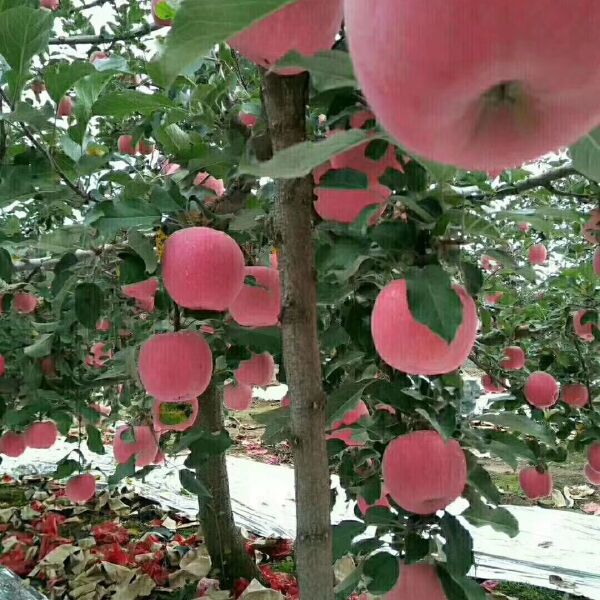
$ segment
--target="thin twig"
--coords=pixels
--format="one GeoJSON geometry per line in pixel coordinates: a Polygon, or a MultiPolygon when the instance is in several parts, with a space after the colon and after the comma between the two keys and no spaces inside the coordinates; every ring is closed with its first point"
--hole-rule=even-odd
{"type": "Polygon", "coordinates": [[[100,44],[110,44],[119,41],[126,41],[147,35],[161,28],[161,26],[153,24],[149,24],[132,31],[118,35],[99,35],[63,36],[49,39],[49,45],[76,45],[85,44],[89,45],[100,44]]]}

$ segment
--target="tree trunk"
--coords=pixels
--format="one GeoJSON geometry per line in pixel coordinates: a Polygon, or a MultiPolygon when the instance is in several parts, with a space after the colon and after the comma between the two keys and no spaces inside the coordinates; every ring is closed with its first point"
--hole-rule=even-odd
{"type": "MultiPolygon", "coordinates": [[[[309,600],[333,600],[332,541],[330,515],[330,480],[325,437],[325,409],[326,399],[322,384],[317,328],[316,287],[316,271],[314,259],[312,216],[313,190],[312,178],[308,176],[303,179],[278,181],[277,202],[278,235],[281,246],[280,266],[282,279],[282,327],[284,364],[291,401],[291,425],[294,454],[296,493],[297,534],[295,551],[301,598],[309,600]]],[[[306,108],[308,92],[308,74],[282,78],[274,74],[264,74],[264,100],[274,152],[306,140],[306,108]]]]}
{"type": "MultiPolygon", "coordinates": [[[[197,475],[211,493],[212,498],[199,498],[199,514],[203,533],[214,568],[219,569],[221,578],[226,587],[231,587],[235,580],[242,577],[250,581],[254,578],[260,579],[260,573],[255,562],[246,551],[244,540],[235,524],[232,510],[225,452],[209,456],[203,466],[197,470],[197,475]]],[[[224,416],[221,398],[215,386],[211,385],[200,400],[199,423],[210,432],[217,433],[224,430],[224,416]]]]}

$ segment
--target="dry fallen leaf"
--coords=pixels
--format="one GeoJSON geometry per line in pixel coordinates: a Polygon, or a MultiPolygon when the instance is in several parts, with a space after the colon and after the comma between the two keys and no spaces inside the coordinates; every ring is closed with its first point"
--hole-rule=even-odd
{"type": "Polygon", "coordinates": [[[112,600],[134,600],[139,597],[144,597],[149,595],[156,586],[155,582],[146,574],[138,574],[132,581],[117,586],[115,595],[112,600]]]}
{"type": "Polygon", "coordinates": [[[266,588],[258,581],[255,578],[241,595],[239,600],[285,600],[285,597],[278,591],[266,588]]]}
{"type": "Polygon", "coordinates": [[[199,579],[207,576],[211,568],[211,561],[207,549],[203,546],[196,549],[188,551],[185,556],[183,556],[180,562],[180,568],[185,571],[190,573],[199,579]]]}

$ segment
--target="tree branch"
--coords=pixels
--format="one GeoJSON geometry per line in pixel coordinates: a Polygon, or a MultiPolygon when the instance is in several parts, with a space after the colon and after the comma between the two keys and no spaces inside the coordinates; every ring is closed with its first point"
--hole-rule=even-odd
{"type": "Polygon", "coordinates": [[[94,1],[79,7],[73,7],[69,12],[69,14],[73,14],[79,12],[99,6],[101,6],[109,2],[111,0],[94,0],[94,1]]]}
{"type": "MultiPolygon", "coordinates": [[[[38,150],[44,154],[52,167],[66,185],[76,194],[88,202],[93,202],[94,200],[89,194],[81,189],[77,184],[70,180],[70,179],[58,164],[49,150],[35,138],[34,132],[23,122],[19,121],[18,124],[23,133],[32,143],[38,150]]],[[[7,103],[11,110],[14,110],[14,107],[4,92],[0,87],[0,97],[7,103]]]]}
{"type": "Polygon", "coordinates": [[[531,177],[506,187],[497,190],[494,194],[495,198],[517,195],[526,191],[540,187],[548,188],[554,181],[574,175],[581,174],[570,164],[550,170],[540,175],[531,177]]]}
{"type": "Polygon", "coordinates": [[[135,30],[118,35],[99,35],[63,36],[49,39],[49,45],[78,45],[85,44],[89,45],[100,44],[108,44],[120,41],[128,41],[152,33],[162,27],[154,24],[148,24],[135,30]]]}

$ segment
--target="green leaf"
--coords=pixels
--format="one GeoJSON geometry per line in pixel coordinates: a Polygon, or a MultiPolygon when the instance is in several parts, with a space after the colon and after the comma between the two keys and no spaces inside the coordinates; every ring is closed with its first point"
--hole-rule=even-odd
{"type": "Polygon", "coordinates": [[[482,270],[474,263],[466,261],[461,261],[460,266],[463,276],[466,288],[468,292],[471,296],[477,296],[483,285],[484,279],[482,270]]]}
{"type": "Polygon", "coordinates": [[[182,487],[194,495],[203,498],[211,498],[212,496],[210,492],[204,484],[204,483],[200,481],[192,471],[185,469],[179,470],[179,477],[182,487]]]}
{"type": "Polygon", "coordinates": [[[336,422],[342,420],[345,415],[350,411],[356,409],[365,389],[372,381],[365,382],[355,382],[345,383],[340,386],[329,395],[326,406],[327,426],[330,427],[336,422]]]}
{"type": "Polygon", "coordinates": [[[311,57],[305,57],[294,51],[290,52],[277,64],[277,68],[303,68],[311,73],[311,81],[317,91],[322,92],[335,89],[346,88],[358,88],[354,74],[352,62],[348,53],[340,50],[330,50],[332,51],[321,52],[311,57]]]}
{"type": "Polygon", "coordinates": [[[87,445],[90,451],[95,453],[101,455],[105,454],[105,450],[104,446],[101,432],[97,428],[90,424],[86,425],[87,445]]]}
{"type": "Polygon", "coordinates": [[[130,116],[137,113],[145,116],[149,116],[153,113],[160,110],[171,110],[175,109],[183,113],[184,111],[166,96],[159,94],[148,94],[133,90],[127,90],[108,94],[101,97],[93,104],[92,113],[98,116],[111,116],[120,119],[130,116]]]}
{"type": "Polygon", "coordinates": [[[410,532],[405,536],[405,553],[406,551],[405,561],[409,564],[416,562],[426,557],[429,553],[430,542],[429,539],[424,538],[417,534],[410,532]]]}
{"type": "Polygon", "coordinates": [[[268,177],[286,179],[300,178],[308,174],[334,156],[360,145],[371,138],[369,132],[355,129],[351,129],[336,134],[322,141],[313,142],[309,141],[300,143],[280,151],[275,154],[272,159],[264,162],[251,164],[240,164],[238,172],[253,175],[259,177],[268,177]]]}
{"type": "Polygon", "coordinates": [[[87,61],[77,61],[70,63],[66,63],[62,62],[49,65],[44,72],[44,80],[48,93],[53,100],[57,104],[74,85],[78,81],[94,71],[94,67],[87,61]]]}
{"type": "Polygon", "coordinates": [[[468,487],[463,495],[469,502],[469,508],[464,511],[461,516],[474,526],[479,527],[489,525],[496,531],[503,533],[511,537],[515,537],[519,531],[519,525],[517,520],[506,508],[489,506],[480,498],[480,492],[468,487]]]}
{"type": "Polygon", "coordinates": [[[490,238],[497,240],[503,240],[503,235],[491,220],[491,217],[485,218],[476,214],[463,209],[450,209],[448,213],[451,223],[455,226],[459,227],[470,236],[477,235],[490,238]]]}
{"type": "Polygon", "coordinates": [[[486,594],[483,588],[475,581],[467,577],[452,573],[438,565],[438,575],[442,584],[447,600],[486,600],[486,594]]]}
{"type": "Polygon", "coordinates": [[[0,52],[12,70],[12,81],[11,90],[13,100],[18,98],[26,80],[29,76],[29,69],[32,58],[47,48],[54,17],[50,12],[38,10],[25,6],[19,6],[0,13],[0,52]]]}
{"type": "Polygon", "coordinates": [[[232,231],[250,231],[260,225],[262,220],[260,218],[265,216],[265,212],[261,209],[255,208],[246,208],[238,211],[230,222],[228,229],[232,231]]]}
{"type": "Polygon", "coordinates": [[[24,348],[25,355],[31,358],[42,358],[48,356],[51,352],[54,334],[44,334],[38,337],[34,343],[24,348]]]}
{"type": "Polygon", "coordinates": [[[195,63],[202,57],[210,53],[216,44],[230,39],[251,25],[275,12],[294,0],[254,0],[250,3],[246,0],[183,0],[178,9],[163,53],[153,65],[153,78],[164,87],[168,87],[182,71],[195,63]]]}
{"type": "Polygon", "coordinates": [[[400,251],[414,248],[417,236],[415,225],[412,221],[407,223],[399,221],[393,222],[385,222],[371,229],[369,233],[370,238],[381,246],[384,250],[391,251],[400,251]]]}
{"type": "Polygon", "coordinates": [[[463,308],[462,303],[458,295],[452,287],[452,283],[449,276],[439,265],[430,265],[421,269],[411,269],[406,277],[408,302],[413,317],[419,322],[425,325],[447,342],[450,343],[454,339],[463,320],[463,308]]]}
{"type": "Polygon", "coordinates": [[[452,574],[461,575],[466,575],[473,564],[473,541],[471,536],[458,519],[449,513],[445,513],[440,522],[443,536],[446,540],[443,549],[446,556],[446,564],[448,569],[452,574]]]}
{"type": "Polygon", "coordinates": [[[243,346],[257,353],[266,352],[276,355],[281,354],[281,328],[277,327],[264,327],[254,329],[248,328],[244,328],[233,324],[225,326],[225,337],[233,344],[243,346]]]}
{"type": "Polygon", "coordinates": [[[177,446],[178,450],[188,447],[191,451],[190,458],[190,465],[195,466],[207,457],[224,453],[233,443],[227,431],[213,433],[201,428],[196,428],[189,432],[182,438],[177,446]]]}
{"type": "Polygon", "coordinates": [[[107,238],[112,239],[117,232],[133,228],[148,229],[152,228],[160,219],[160,213],[150,204],[141,200],[128,199],[114,202],[106,201],[101,203],[97,208],[96,215],[88,221],[98,228],[99,232],[107,238]]]}
{"type": "Polygon", "coordinates": [[[10,254],[5,248],[0,248],[0,279],[4,280],[7,283],[11,283],[15,270],[10,254]]]}
{"type": "Polygon", "coordinates": [[[536,456],[528,445],[516,436],[504,431],[491,431],[486,433],[491,439],[489,446],[490,451],[493,456],[497,456],[514,469],[517,469],[519,465],[519,459],[524,459],[534,461],[536,456]]]}
{"type": "Polygon", "coordinates": [[[549,445],[555,445],[555,435],[546,425],[535,421],[527,416],[516,414],[509,412],[503,412],[499,413],[485,413],[471,419],[486,422],[528,435],[533,436],[549,445]]]}
{"type": "Polygon", "coordinates": [[[488,499],[497,504],[501,503],[501,495],[495,484],[493,482],[489,474],[477,461],[474,455],[467,451],[466,454],[469,469],[468,474],[468,483],[476,488],[488,499]]]}
{"type": "Polygon", "coordinates": [[[569,152],[572,159],[574,168],[587,177],[596,181],[600,181],[600,127],[589,133],[573,146],[570,148],[569,152]]]}
{"type": "Polygon", "coordinates": [[[95,283],[79,283],[75,289],[75,313],[78,319],[83,325],[89,329],[95,329],[96,325],[102,314],[104,306],[104,297],[101,289],[95,283]]]}
{"type": "Polygon", "coordinates": [[[365,532],[366,526],[363,522],[351,520],[345,520],[333,526],[333,559],[336,560],[342,557],[350,552],[353,539],[365,532]]]}
{"type": "Polygon", "coordinates": [[[369,188],[369,181],[366,174],[352,169],[329,170],[324,177],[320,180],[319,185],[320,188],[332,189],[355,190],[365,190],[369,188]]]}
{"type": "Polygon", "coordinates": [[[127,241],[130,248],[144,261],[146,272],[152,275],[156,270],[158,263],[157,255],[150,239],[135,229],[130,229],[127,235],[127,241]]]}
{"type": "Polygon", "coordinates": [[[273,445],[290,438],[290,412],[289,408],[281,407],[272,410],[255,413],[250,413],[253,420],[265,427],[262,438],[264,444],[273,445]]]}
{"type": "Polygon", "coordinates": [[[64,479],[71,476],[71,475],[79,470],[80,466],[79,461],[71,459],[68,459],[58,462],[56,470],[53,476],[54,479],[64,479]]]}
{"type": "Polygon", "coordinates": [[[392,589],[398,580],[400,573],[400,565],[397,557],[385,552],[377,552],[369,557],[365,562],[363,568],[363,573],[367,580],[366,586],[369,592],[378,595],[383,595],[392,589]]]}
{"type": "Polygon", "coordinates": [[[135,455],[130,458],[130,460],[126,463],[120,463],[116,465],[115,471],[108,479],[108,484],[113,486],[125,478],[131,477],[135,475],[135,455]]]}

